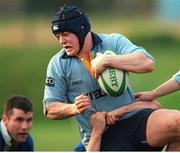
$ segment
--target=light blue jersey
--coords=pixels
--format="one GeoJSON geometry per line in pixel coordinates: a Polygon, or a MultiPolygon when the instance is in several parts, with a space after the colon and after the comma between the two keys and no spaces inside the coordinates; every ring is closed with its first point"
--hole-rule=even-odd
{"type": "MultiPolygon", "coordinates": [[[[83,144],[87,145],[90,137],[91,129],[89,120],[90,116],[93,111],[104,111],[108,112],[119,107],[132,103],[134,100],[134,95],[132,90],[129,85],[127,89],[124,94],[118,97],[113,97],[109,96],[102,91],[97,81],[91,76],[86,68],[83,64],[78,58],[74,57],[68,57],[63,48],[62,50],[52,57],[49,63],[47,70],[47,76],[45,89],[44,94],[44,104],[49,105],[56,101],[74,103],[74,98],[82,93],[88,94],[92,101],[92,109],[88,109],[81,115],[77,115],[76,118],[81,128],[81,134],[83,138],[83,144]]],[[[154,61],[153,57],[143,48],[135,45],[130,42],[127,38],[122,35],[118,34],[99,34],[99,35],[92,33],[94,46],[92,52],[93,58],[95,57],[97,52],[103,53],[107,50],[113,51],[117,54],[127,54],[135,52],[140,52],[150,58],[154,61]]],[[[135,113],[130,113],[123,116],[123,118],[127,118],[135,113]]]]}
{"type": "Polygon", "coordinates": [[[179,71],[173,76],[178,83],[180,83],[180,71],[179,71]]]}

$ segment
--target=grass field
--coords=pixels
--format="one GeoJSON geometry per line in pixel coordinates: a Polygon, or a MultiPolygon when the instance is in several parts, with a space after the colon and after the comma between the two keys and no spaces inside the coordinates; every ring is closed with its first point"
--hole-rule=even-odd
{"type": "MultiPolygon", "coordinates": [[[[7,42],[3,44],[0,48],[0,103],[1,101],[0,109],[0,113],[2,113],[2,105],[5,100],[11,95],[19,94],[24,95],[31,99],[33,101],[35,113],[32,132],[35,142],[35,151],[70,151],[73,149],[74,145],[78,143],[80,139],[77,126],[74,118],[66,120],[58,121],[51,121],[47,119],[43,116],[42,105],[43,92],[44,88],[44,83],[46,75],[46,69],[48,62],[53,55],[59,50],[58,44],[49,44],[42,42],[38,45],[37,43],[33,45],[32,40],[30,44],[17,46],[15,46],[11,41],[8,46],[7,42]]],[[[145,90],[150,90],[167,80],[179,69],[180,63],[179,56],[180,58],[180,52],[179,39],[176,39],[170,35],[163,34],[163,31],[157,32],[156,34],[157,29],[152,26],[154,32],[152,35],[150,27],[149,32],[139,31],[135,34],[136,33],[129,33],[127,27],[123,29],[125,34],[126,32],[131,40],[137,44],[142,46],[146,48],[155,58],[156,62],[156,68],[152,73],[139,75],[130,73],[129,78],[130,83],[133,88],[134,92],[145,90]]],[[[180,109],[180,101],[179,103],[180,96],[179,92],[177,92],[172,94],[158,99],[164,109],[165,108],[180,109]]],[[[99,21],[96,25],[95,29],[100,29],[101,25],[106,23],[99,21]]],[[[115,22],[113,29],[114,30],[118,31],[118,27],[116,22],[115,22]]],[[[107,30],[107,32],[111,31],[111,28],[107,30]]],[[[29,35],[32,32],[28,32],[29,35]]],[[[104,30],[106,33],[106,28],[104,30]]],[[[28,43],[28,40],[25,41],[28,43]]],[[[24,38],[28,38],[27,36],[24,38]]]]}

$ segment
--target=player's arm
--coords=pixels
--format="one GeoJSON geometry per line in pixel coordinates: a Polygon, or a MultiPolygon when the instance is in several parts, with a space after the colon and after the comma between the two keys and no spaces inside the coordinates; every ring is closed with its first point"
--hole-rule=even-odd
{"type": "Polygon", "coordinates": [[[52,119],[63,119],[68,118],[74,116],[78,114],[78,111],[75,105],[76,104],[68,104],[60,102],[53,102],[53,104],[49,105],[46,109],[46,114],[47,118],[52,119]]]}
{"type": "Polygon", "coordinates": [[[105,62],[105,65],[106,67],[109,66],[122,70],[124,70],[137,73],[142,73],[151,72],[154,68],[154,62],[149,58],[142,53],[133,53],[129,54],[123,55],[118,55],[113,58],[111,55],[105,62]]]}
{"type": "Polygon", "coordinates": [[[136,100],[153,100],[157,98],[171,93],[175,91],[180,90],[180,83],[176,81],[174,77],[173,77],[161,85],[159,86],[155,89],[151,91],[145,92],[140,92],[135,94],[136,100]]]}
{"type": "Polygon", "coordinates": [[[92,60],[91,64],[93,69],[95,73],[95,78],[98,78],[98,75],[107,67],[113,67],[122,70],[138,73],[145,73],[153,71],[154,67],[154,63],[152,59],[149,58],[142,53],[137,52],[135,53],[120,55],[114,55],[116,56],[110,55],[98,54],[98,56],[94,59],[92,60]]]}
{"type": "Polygon", "coordinates": [[[87,109],[91,107],[91,102],[88,96],[87,96],[83,94],[79,95],[81,96],[78,96],[75,98],[75,102],[73,104],[69,104],[61,102],[54,102],[50,105],[45,108],[46,110],[46,116],[50,119],[64,119],[72,117],[76,115],[81,114],[87,109]]]}
{"type": "Polygon", "coordinates": [[[89,143],[88,144],[87,151],[100,151],[100,148],[102,135],[104,131],[106,125],[106,121],[105,118],[106,112],[98,112],[93,114],[92,114],[90,118],[91,128],[92,126],[92,131],[89,143]]]}
{"type": "Polygon", "coordinates": [[[154,101],[155,102],[150,101],[152,102],[142,101],[136,101],[138,102],[131,103],[131,104],[120,107],[107,113],[106,118],[108,124],[115,124],[116,122],[119,118],[120,117],[127,113],[131,112],[136,111],[147,108],[155,109],[159,109],[160,108],[160,104],[154,101]]]}

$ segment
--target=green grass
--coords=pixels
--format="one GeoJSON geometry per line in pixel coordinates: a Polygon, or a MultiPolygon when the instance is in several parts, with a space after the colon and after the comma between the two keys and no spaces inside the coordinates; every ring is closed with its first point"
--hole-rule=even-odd
{"type": "Polygon", "coordinates": [[[53,121],[48,120],[40,121],[41,120],[38,121],[36,120],[33,125],[33,128],[31,134],[32,134],[35,141],[35,145],[36,151],[72,151],[75,145],[80,142],[80,134],[79,136],[77,125],[74,119],[67,119],[69,120],[53,121]]]}

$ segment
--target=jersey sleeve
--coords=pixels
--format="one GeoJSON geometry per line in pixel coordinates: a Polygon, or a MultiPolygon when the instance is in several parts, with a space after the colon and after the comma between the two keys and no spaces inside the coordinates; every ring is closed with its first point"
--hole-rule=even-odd
{"type": "Polygon", "coordinates": [[[173,76],[178,83],[180,83],[180,71],[179,71],[174,75],[173,76]]]}
{"type": "Polygon", "coordinates": [[[56,101],[63,102],[65,101],[65,96],[67,85],[66,86],[65,74],[62,69],[60,61],[57,57],[53,57],[50,61],[47,69],[47,73],[44,92],[44,97],[43,101],[48,105],[52,104],[54,102],[58,102],[56,101]]]}
{"type": "Polygon", "coordinates": [[[116,40],[112,41],[117,44],[114,44],[116,48],[116,51],[118,51],[118,53],[124,55],[122,54],[127,54],[136,52],[143,53],[144,55],[154,61],[152,62],[155,62],[155,60],[151,54],[150,54],[142,47],[137,46],[134,44],[124,36],[120,34],[114,34],[114,39],[116,40]]]}

